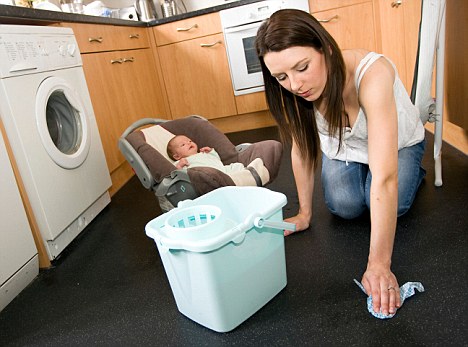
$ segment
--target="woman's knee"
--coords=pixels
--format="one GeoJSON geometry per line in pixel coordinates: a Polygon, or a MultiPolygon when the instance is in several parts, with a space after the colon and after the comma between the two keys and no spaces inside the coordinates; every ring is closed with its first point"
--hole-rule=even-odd
{"type": "Polygon", "coordinates": [[[407,213],[411,207],[414,201],[417,192],[417,188],[412,190],[399,190],[398,203],[397,216],[399,217],[407,213]]]}
{"type": "Polygon", "coordinates": [[[333,190],[325,195],[325,202],[327,206],[331,213],[345,219],[353,219],[359,217],[367,208],[367,206],[364,199],[362,199],[355,195],[345,194],[333,194],[338,190],[333,190]]]}
{"type": "Polygon", "coordinates": [[[367,206],[365,202],[364,189],[364,183],[366,176],[367,170],[363,165],[356,163],[347,164],[342,161],[325,159],[322,163],[322,187],[324,192],[325,202],[331,213],[346,219],[350,219],[358,217],[366,210],[367,206]]]}

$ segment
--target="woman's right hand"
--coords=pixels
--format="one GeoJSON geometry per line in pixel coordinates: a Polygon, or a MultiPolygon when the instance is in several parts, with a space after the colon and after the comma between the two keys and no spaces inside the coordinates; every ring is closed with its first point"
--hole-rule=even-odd
{"type": "Polygon", "coordinates": [[[300,212],[295,216],[284,220],[287,222],[292,223],[296,225],[296,229],[295,231],[289,230],[284,230],[284,236],[287,236],[294,233],[302,231],[308,228],[309,228],[310,224],[311,217],[310,216],[300,212]]]}

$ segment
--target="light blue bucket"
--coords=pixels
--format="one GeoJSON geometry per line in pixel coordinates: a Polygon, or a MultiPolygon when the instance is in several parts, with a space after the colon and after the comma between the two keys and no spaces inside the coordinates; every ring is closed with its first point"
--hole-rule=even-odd
{"type": "Polygon", "coordinates": [[[286,198],[283,194],[259,187],[223,187],[195,199],[181,202],[178,207],[156,218],[146,225],[146,234],[155,240],[178,307],[179,311],[191,319],[215,331],[224,332],[232,330],[253,314],[270,300],[286,286],[286,271],[283,229],[292,229],[294,225],[283,221],[282,208],[286,203],[286,198]]]}

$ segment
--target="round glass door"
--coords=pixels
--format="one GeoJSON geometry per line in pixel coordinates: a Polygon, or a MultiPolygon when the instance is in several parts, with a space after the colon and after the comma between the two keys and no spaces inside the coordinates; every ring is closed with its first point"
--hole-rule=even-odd
{"type": "Polygon", "coordinates": [[[84,161],[88,153],[90,145],[88,124],[84,109],[79,97],[64,80],[56,77],[49,77],[39,87],[36,101],[37,119],[38,130],[44,146],[50,157],[60,166],[67,169],[72,169],[81,165],[84,161]]]}
{"type": "Polygon", "coordinates": [[[55,146],[63,153],[69,155],[76,153],[81,145],[82,137],[82,124],[78,112],[68,101],[63,91],[54,91],[49,98],[46,108],[46,120],[49,134],[55,146]]]}

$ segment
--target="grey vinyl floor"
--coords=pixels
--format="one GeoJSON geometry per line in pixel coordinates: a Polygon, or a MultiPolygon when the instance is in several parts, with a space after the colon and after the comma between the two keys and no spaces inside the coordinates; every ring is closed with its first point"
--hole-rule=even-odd
{"type": "MultiPolygon", "coordinates": [[[[369,219],[367,215],[351,222],[332,216],[324,205],[318,176],[314,201],[314,218],[310,230],[287,237],[285,243],[288,282],[286,288],[261,309],[231,332],[218,334],[190,320],[178,311],[159,254],[153,241],[145,235],[144,226],[161,213],[154,196],[143,188],[134,176],[112,199],[110,204],[65,251],[51,269],[41,271],[38,277],[0,313],[0,346],[347,346],[468,346],[467,312],[468,220],[468,161],[465,155],[444,143],[443,152],[443,186],[438,188],[433,185],[432,135],[428,134],[428,140],[424,163],[427,173],[412,209],[398,220],[392,268],[401,284],[408,281],[421,281],[427,290],[409,299],[391,320],[380,320],[371,316],[366,309],[366,297],[353,282],[353,278],[359,279],[365,269],[369,242],[369,219]]],[[[286,194],[288,203],[283,210],[285,218],[295,213],[299,205],[286,148],[279,176],[268,188],[286,194]]],[[[233,143],[251,142],[278,137],[275,127],[229,134],[233,143]]]]}

